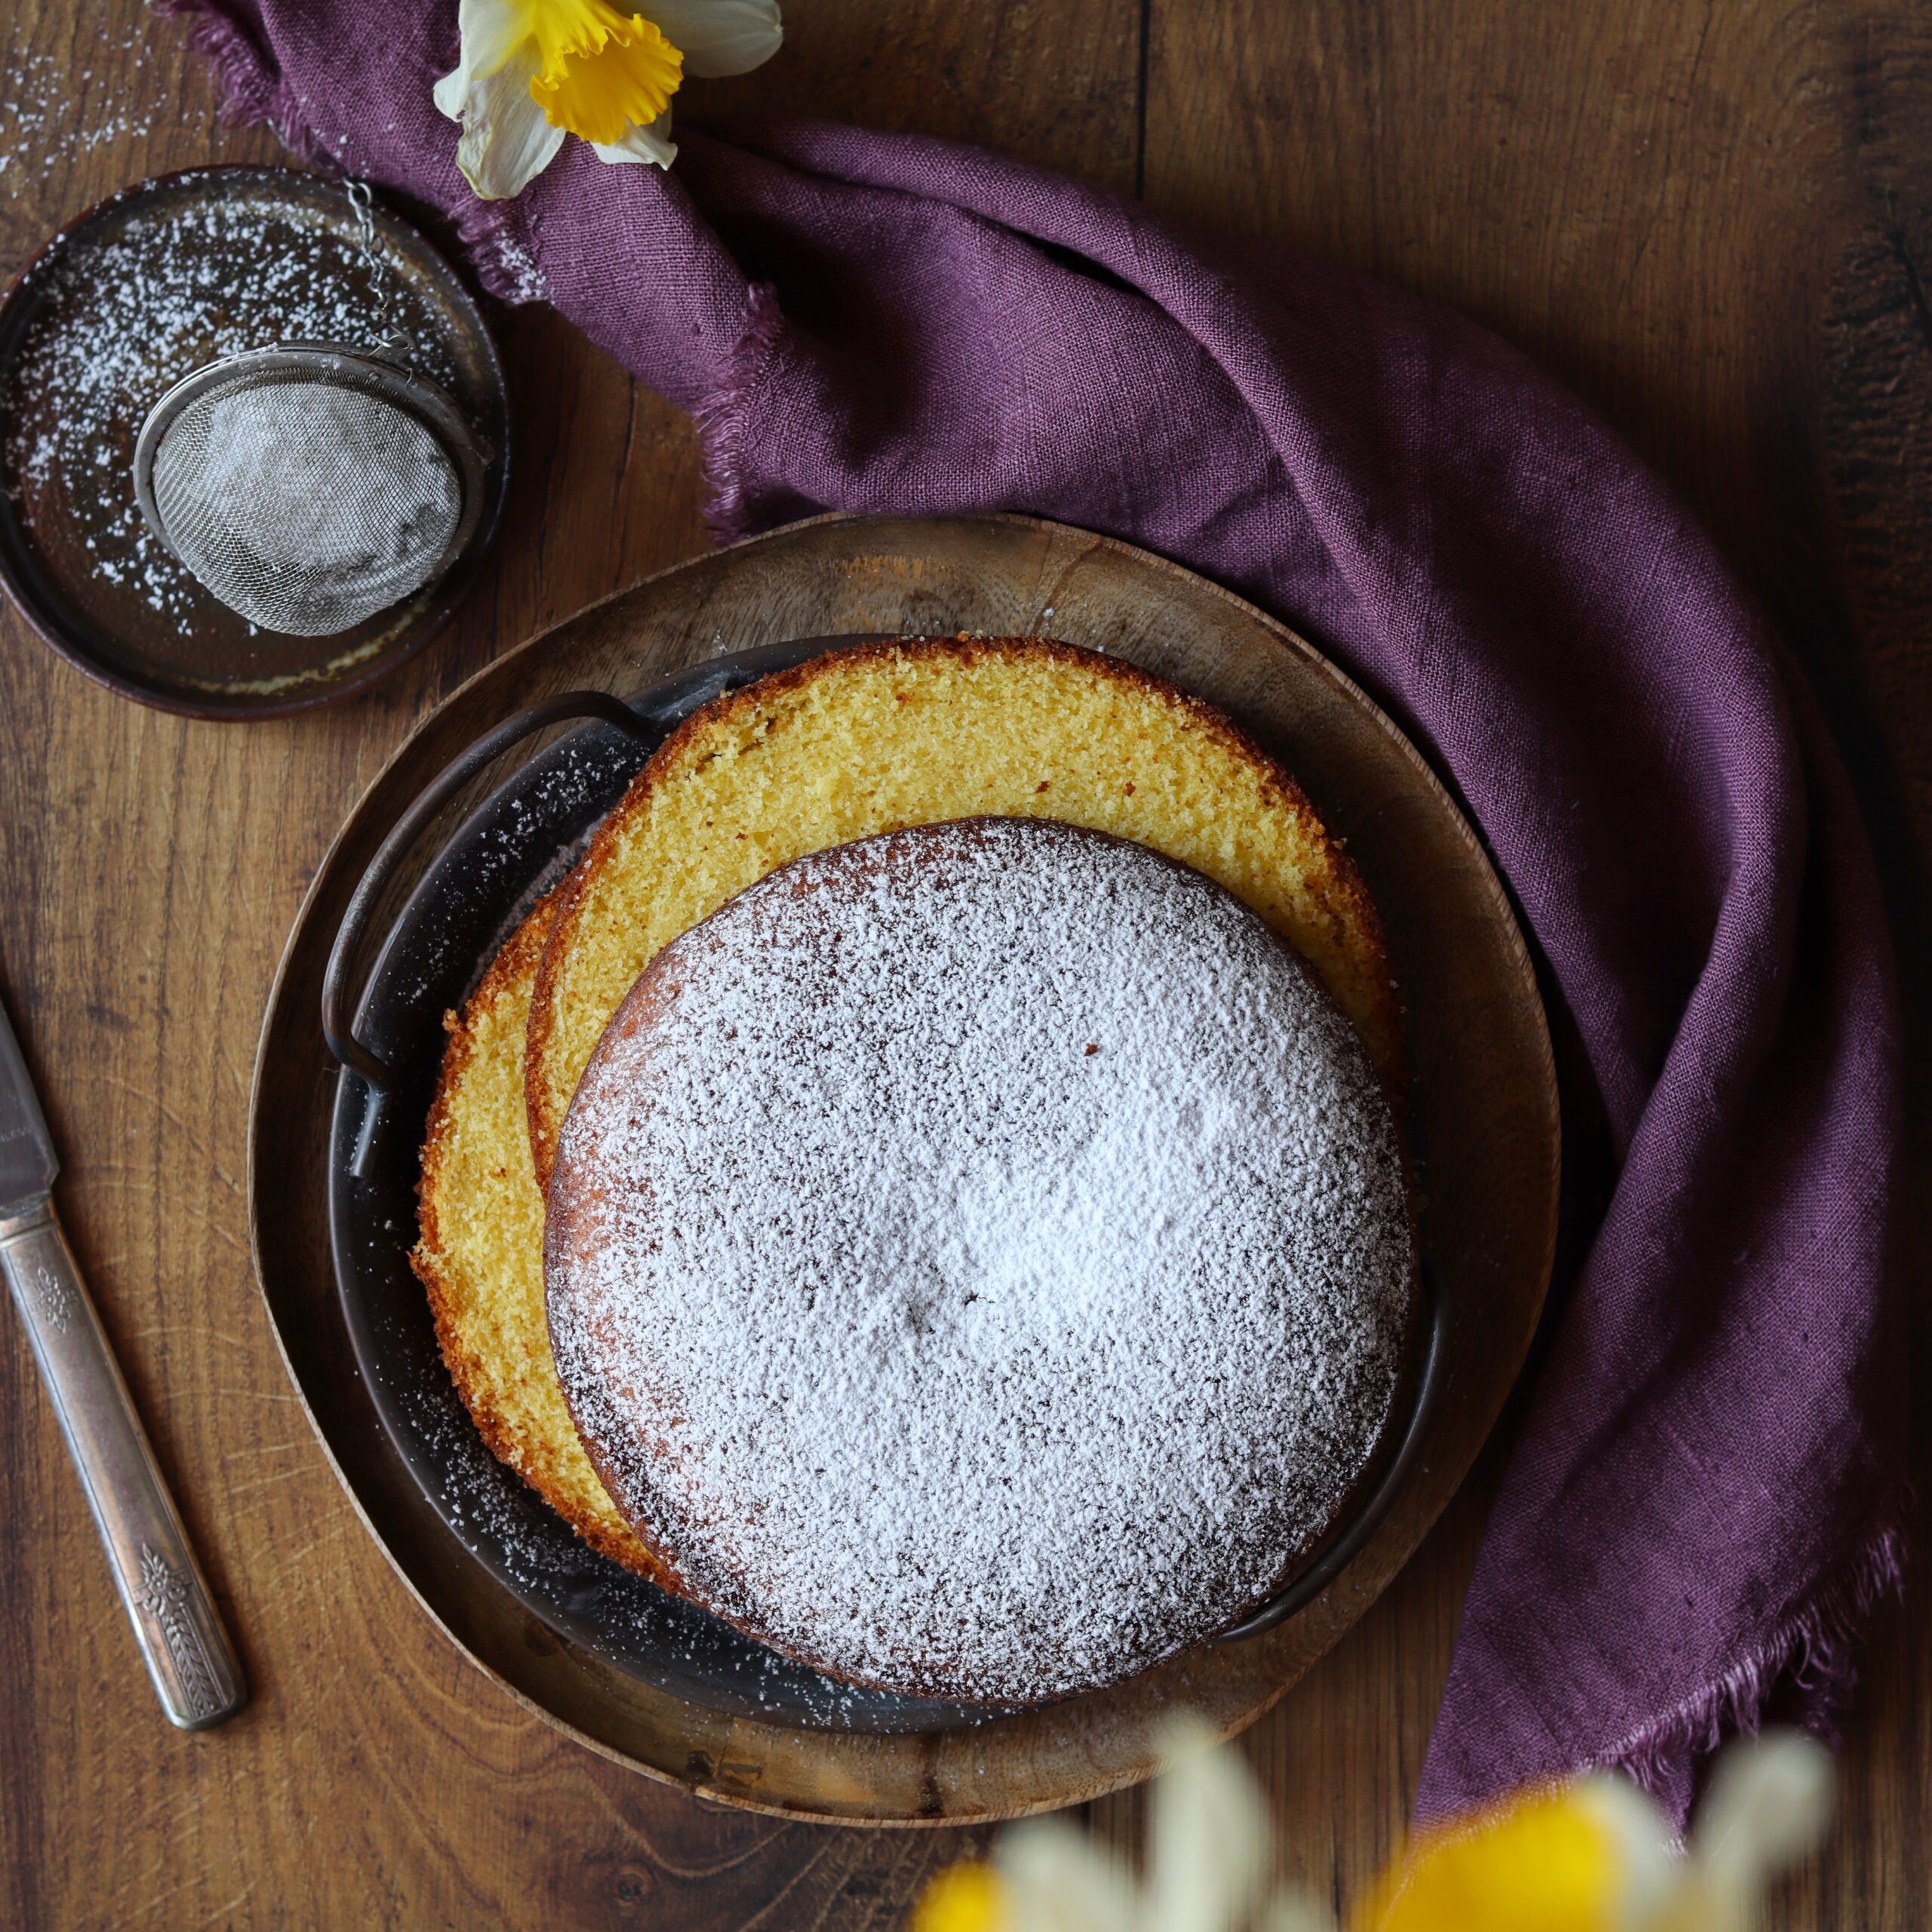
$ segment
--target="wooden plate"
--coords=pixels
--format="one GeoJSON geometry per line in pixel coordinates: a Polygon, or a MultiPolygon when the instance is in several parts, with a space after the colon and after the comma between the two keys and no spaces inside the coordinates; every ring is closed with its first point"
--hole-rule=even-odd
{"type": "MultiPolygon", "coordinates": [[[[1161,1716],[1186,1706],[1230,1734],[1257,1717],[1359,1617],[1419,1543],[1474,1460],[1520,1366],[1543,1303],[1555,1238],[1558,1122],[1553,1063],[1531,965],[1503,894],[1474,835],[1416,751],[1360,691],[1288,629],[1201,578],[1124,544],[1017,517],[929,521],[827,518],[798,525],[678,568],[579,616],[481,672],[427,718],[357,805],[318,871],[285,949],[264,1023],[251,1100],[249,1214],[258,1275],[286,1362],[337,1473],[392,1563],[455,1642],[538,1714],[608,1755],[728,1804],[839,1823],[915,1823],[992,1820],[1081,1801],[1147,1776],[1161,1716]],[[627,695],[697,662],[808,635],[959,631],[1051,635],[1131,659],[1227,710],[1294,770],[1359,864],[1381,911],[1411,1034],[1410,1132],[1422,1189],[1423,1231],[1449,1301],[1444,1392],[1409,1483],[1361,1553],[1314,1602],[1272,1630],[1188,1652],[1124,1684],[1031,1712],[906,1734],[863,1733],[793,1712],[721,1708],[628,1671],[536,1614],[470,1552],[398,1455],[356,1367],[329,1261],[330,1137],[337,1083],[318,1026],[322,973],[349,899],[385,835],[427,782],[491,726],[537,700],[585,686],[627,695]]],[[[454,824],[485,794],[482,779],[448,808],[454,824]]]]}

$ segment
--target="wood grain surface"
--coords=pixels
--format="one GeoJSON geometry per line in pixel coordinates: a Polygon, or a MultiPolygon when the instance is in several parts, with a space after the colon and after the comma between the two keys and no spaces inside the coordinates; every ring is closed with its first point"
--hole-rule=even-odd
{"type": "MultiPolygon", "coordinates": [[[[0,615],[0,973],[67,1161],[63,1205],[109,1328],[242,1644],[257,1701],[236,1725],[190,1737],[160,1725],[25,1350],[0,1349],[0,1507],[11,1534],[0,1636],[0,1919],[17,1926],[888,1926],[958,1839],[788,1826],[709,1810],[590,1756],[521,1711],[443,1642],[370,1543],[300,1417],[249,1277],[241,1181],[247,1069],[278,946],[335,826],[416,717],[494,655],[586,602],[704,547],[689,425],[546,315],[523,311],[503,325],[521,438],[516,491],[493,565],[451,635],[388,686],[340,712],[241,730],[145,712],[88,685],[0,615]]],[[[1926,868],[1932,809],[1932,14],[1903,0],[795,0],[780,59],[711,97],[971,138],[1145,195],[1171,211],[1312,247],[1466,306],[1573,382],[1680,488],[1805,659],[1850,756],[1887,872],[1911,1015],[1910,1260],[1922,1280],[1932,1190],[1926,868]]],[[[1324,1894],[1349,1894],[1398,1841],[1499,1453],[1494,1451],[1396,1585],[1245,1743],[1272,1795],[1284,1866],[1324,1894]]],[[[275,159],[269,136],[223,128],[201,65],[134,0],[12,0],[0,21],[0,273],[94,198],[142,175],[206,159],[275,159]]],[[[1771,1914],[1777,1926],[1903,1932],[1932,1921],[1932,1590],[1921,1568],[1903,1606],[1881,1614],[1845,1757],[1840,1824],[1771,1914]]],[[[1100,1829],[1130,1843],[1137,1798],[1093,1807],[1100,1829]]],[[[1915,1358],[1932,1350],[1922,1296],[1915,1358]]]]}

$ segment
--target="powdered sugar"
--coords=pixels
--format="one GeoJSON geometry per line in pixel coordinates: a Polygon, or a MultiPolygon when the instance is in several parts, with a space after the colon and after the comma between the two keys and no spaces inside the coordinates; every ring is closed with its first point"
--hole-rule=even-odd
{"type": "Polygon", "coordinates": [[[15,57],[0,84],[7,91],[0,101],[0,179],[11,189],[10,170],[16,177],[33,171],[35,162],[42,180],[100,147],[146,135],[165,110],[158,102],[133,106],[117,97],[104,99],[91,66],[75,70],[70,62],[29,51],[15,57]]]}
{"type": "MultiPolygon", "coordinates": [[[[6,420],[5,487],[19,500],[58,491],[77,523],[92,569],[109,583],[132,589],[149,608],[187,628],[206,614],[205,595],[148,528],[135,501],[131,465],[135,437],[149,409],[175,382],[205,364],[233,352],[291,341],[320,341],[370,352],[383,346],[381,318],[345,198],[340,213],[222,190],[221,177],[211,176],[205,196],[175,198],[62,253],[49,268],[40,306],[21,343],[12,383],[0,407],[6,420]]],[[[391,296],[425,371],[448,387],[457,378],[421,292],[398,275],[391,296]]]]}
{"type": "Polygon", "coordinates": [[[982,820],[891,834],[798,862],[756,885],[660,955],[605,1037],[568,1118],[552,1191],[548,1275],[552,1337],[567,1396],[618,1500],[721,1612],[824,1668],[895,1690],[1020,1703],[1113,1679],[1212,1632],[1260,1600],[1334,1519],[1387,1421],[1407,1318],[1413,1256],[1402,1164],[1392,1121],[1360,1042],[1294,955],[1255,916],[1211,881],[1137,847],[1046,821],[982,820]]]}

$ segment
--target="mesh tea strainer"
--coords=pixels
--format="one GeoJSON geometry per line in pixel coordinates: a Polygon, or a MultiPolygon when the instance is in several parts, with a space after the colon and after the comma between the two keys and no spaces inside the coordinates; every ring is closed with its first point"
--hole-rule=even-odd
{"type": "Polygon", "coordinates": [[[251,623],[270,632],[313,638],[345,632],[431,583],[462,552],[481,516],[488,451],[447,390],[408,364],[410,343],[390,321],[389,291],[377,248],[367,188],[350,183],[361,247],[376,271],[377,353],[331,343],[292,341],[229,355],[195,370],[166,391],[144,421],[134,451],[134,488],[141,511],[166,547],[216,598],[251,623]]]}

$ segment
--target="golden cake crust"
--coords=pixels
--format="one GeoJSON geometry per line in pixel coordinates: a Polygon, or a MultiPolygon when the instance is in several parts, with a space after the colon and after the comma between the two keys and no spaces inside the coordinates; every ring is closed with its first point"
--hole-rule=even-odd
{"type": "MultiPolygon", "coordinates": [[[[632,783],[562,888],[531,1001],[524,1070],[533,1162],[546,1186],[572,1094],[605,1024],[656,951],[760,876],[808,853],[907,825],[981,816],[1051,817],[1139,842],[1203,872],[1250,905],[1303,952],[1361,1035],[1398,1114],[1405,1075],[1401,1017],[1377,912],[1357,871],[1287,769],[1215,709],[1134,665],[1048,639],[963,638],[867,645],[832,653],[720,697],[673,732],[632,783]],[[957,727],[953,755],[897,768],[878,755],[918,710],[957,727]],[[873,736],[872,762],[856,771],[800,755],[813,728],[833,737],[855,717],[873,736]],[[1011,741],[1004,730],[1016,702],[1035,705],[1048,723],[1037,743],[1011,741]],[[652,844],[658,818],[678,849],[652,844]]],[[[929,727],[922,749],[941,743],[929,727]]]]}
{"type": "Polygon", "coordinates": [[[542,948],[556,908],[554,892],[531,912],[506,943],[462,1013],[445,1015],[449,1038],[424,1145],[418,1187],[420,1237],[410,1263],[426,1289],[444,1360],[485,1443],[599,1552],[666,1588],[675,1586],[615,1507],[583,1451],[558,1387],[546,1320],[540,1260],[543,1206],[530,1164],[521,1074],[523,1031],[542,948]]]}

